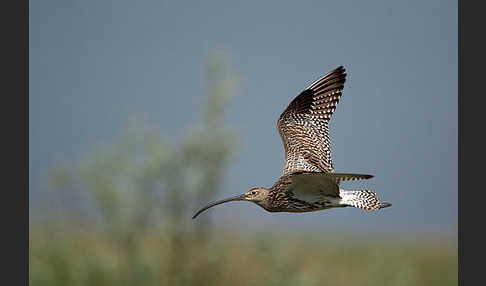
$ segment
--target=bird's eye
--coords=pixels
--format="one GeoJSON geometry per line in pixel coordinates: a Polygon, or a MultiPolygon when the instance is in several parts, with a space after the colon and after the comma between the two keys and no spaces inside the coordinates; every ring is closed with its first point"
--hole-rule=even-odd
{"type": "Polygon", "coordinates": [[[252,191],[251,194],[254,195],[256,194],[256,191],[252,191]]]}

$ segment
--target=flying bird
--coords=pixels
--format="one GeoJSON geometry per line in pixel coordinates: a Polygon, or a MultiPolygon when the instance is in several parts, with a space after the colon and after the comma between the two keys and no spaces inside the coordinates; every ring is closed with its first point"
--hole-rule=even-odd
{"type": "Polygon", "coordinates": [[[340,188],[340,182],[348,180],[371,179],[373,175],[348,173],[334,173],[334,167],[331,155],[331,144],[329,134],[329,122],[341,97],[346,79],[345,67],[341,66],[322,77],[310,85],[294,99],[280,116],[277,122],[277,126],[285,151],[285,163],[281,178],[270,188],[253,188],[243,194],[211,203],[195,213],[193,219],[206,210],[217,205],[233,201],[245,201],[255,203],[269,212],[308,212],[341,207],[353,207],[368,210],[376,210],[391,206],[390,203],[382,202],[376,194],[369,190],[345,190],[340,188]]]}

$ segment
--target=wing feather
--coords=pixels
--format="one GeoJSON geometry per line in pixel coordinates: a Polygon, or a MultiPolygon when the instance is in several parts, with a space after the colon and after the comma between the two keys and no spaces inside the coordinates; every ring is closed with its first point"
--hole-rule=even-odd
{"type": "Polygon", "coordinates": [[[308,172],[333,172],[334,168],[331,156],[331,147],[328,123],[334,112],[341,96],[346,78],[345,69],[341,66],[319,79],[310,85],[300,94],[293,100],[279,118],[277,122],[277,127],[283,143],[285,151],[285,164],[282,175],[286,175],[301,171],[308,172]]]}
{"type": "Polygon", "coordinates": [[[320,201],[326,197],[334,197],[339,198],[339,186],[328,174],[320,172],[322,173],[304,173],[294,174],[289,177],[291,184],[286,188],[285,192],[291,192],[295,198],[311,203],[315,202],[320,201]]]}

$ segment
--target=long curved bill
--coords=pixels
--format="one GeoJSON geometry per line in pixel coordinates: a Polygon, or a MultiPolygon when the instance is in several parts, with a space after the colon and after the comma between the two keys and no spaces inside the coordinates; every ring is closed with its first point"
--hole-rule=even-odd
{"type": "Polygon", "coordinates": [[[210,208],[215,206],[221,204],[228,202],[235,201],[240,201],[245,200],[245,195],[243,194],[244,195],[240,195],[232,197],[214,202],[213,202],[202,208],[192,217],[192,219],[196,218],[199,214],[210,208]]]}

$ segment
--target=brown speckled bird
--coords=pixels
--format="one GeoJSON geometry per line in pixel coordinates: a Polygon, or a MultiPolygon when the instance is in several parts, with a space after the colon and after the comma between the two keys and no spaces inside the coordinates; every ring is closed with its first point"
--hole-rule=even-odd
{"type": "Polygon", "coordinates": [[[390,203],[381,202],[376,194],[368,190],[344,190],[339,187],[340,181],[367,179],[372,178],[372,175],[345,173],[334,173],[329,134],[329,121],[341,97],[346,79],[345,69],[340,66],[313,83],[295,98],[277,120],[277,127],[285,149],[285,164],[282,175],[276,183],[270,188],[254,188],[243,194],[212,203],[199,210],[193,217],[194,218],[207,209],[220,204],[233,201],[246,201],[255,203],[270,212],[307,212],[339,207],[354,207],[366,210],[375,210],[391,206],[390,203]]]}

